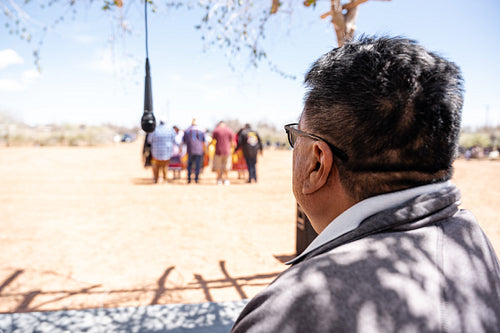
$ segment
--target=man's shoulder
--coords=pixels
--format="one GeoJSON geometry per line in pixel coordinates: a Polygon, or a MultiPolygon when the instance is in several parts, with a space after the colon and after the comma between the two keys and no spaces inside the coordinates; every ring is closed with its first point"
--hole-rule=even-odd
{"type": "Polygon", "coordinates": [[[157,127],[157,130],[155,130],[156,135],[168,135],[170,132],[169,128],[168,128],[164,126],[161,126],[157,127]]]}
{"type": "Polygon", "coordinates": [[[234,332],[277,332],[284,331],[287,326],[290,332],[323,332],[330,331],[334,327],[341,330],[346,328],[348,319],[344,313],[345,301],[357,293],[356,282],[351,278],[332,278],[334,267],[330,268],[326,262],[317,258],[312,259],[293,266],[282,273],[266,288],[249,302],[238,318],[234,328],[234,332]]]}
{"type": "Polygon", "coordinates": [[[188,128],[184,131],[184,135],[189,135],[193,133],[193,132],[195,133],[199,133],[203,134],[205,133],[198,128],[194,127],[190,127],[188,128]]]}
{"type": "MultiPolygon", "coordinates": [[[[370,253],[370,249],[364,250],[362,245],[369,245],[362,240],[355,249],[348,247],[341,246],[325,253],[308,258],[301,262],[292,266],[282,273],[265,289],[256,297],[250,301],[238,320],[236,327],[242,332],[275,331],[282,331],[283,327],[291,325],[295,328],[291,332],[319,331],[324,332],[331,331],[333,327],[341,331],[354,331],[357,319],[356,314],[367,301],[374,301],[378,304],[385,302],[379,290],[385,290],[377,274],[384,269],[381,259],[377,259],[377,253],[370,253]],[[347,299],[351,306],[345,306],[347,299]],[[329,313],[325,318],[324,313],[329,313]]],[[[398,306],[389,304],[391,308],[398,306]]]]}
{"type": "Polygon", "coordinates": [[[213,133],[214,138],[215,136],[219,137],[224,136],[233,136],[234,134],[234,133],[229,127],[226,127],[222,128],[216,128],[213,133]]]}
{"type": "MultiPolygon", "coordinates": [[[[470,238],[474,233],[464,231],[468,227],[477,229],[476,237],[473,236],[476,254],[488,252],[489,246],[485,240],[482,245],[478,240],[483,238],[476,225],[469,213],[462,211],[444,221],[450,228],[460,228],[462,232],[452,230],[453,238],[449,244],[439,236],[447,228],[436,228],[434,224],[411,230],[392,229],[348,242],[324,252],[306,258],[283,272],[265,289],[249,302],[236,323],[235,332],[276,332],[280,331],[303,332],[355,331],[360,322],[375,324],[368,331],[379,332],[387,331],[384,325],[389,317],[399,328],[416,319],[411,313],[419,313],[424,318],[429,332],[435,327],[443,327],[438,315],[441,305],[440,289],[419,287],[430,285],[435,286],[435,278],[446,274],[456,287],[450,300],[451,304],[460,308],[459,302],[481,305],[492,310],[498,308],[493,300],[499,296],[494,292],[484,297],[478,294],[461,292],[471,286],[471,281],[488,281],[492,285],[498,281],[498,261],[493,252],[478,260],[469,260],[472,265],[467,265],[466,256],[457,256],[458,250],[466,244],[460,237],[470,238]],[[446,271],[430,258],[443,257],[449,267],[464,267],[464,272],[446,271]],[[445,246],[435,247],[437,238],[445,246]],[[474,265],[482,268],[475,273],[474,265]],[[467,226],[458,226],[459,222],[467,226]],[[437,254],[444,249],[445,253],[437,254]]],[[[498,327],[498,319],[489,324],[485,327],[498,327]]],[[[469,312],[472,318],[476,318],[476,310],[471,308],[469,312]]],[[[469,327],[465,321],[458,324],[469,327]]],[[[499,288],[488,287],[492,291],[499,288]]]]}
{"type": "Polygon", "coordinates": [[[234,138],[235,134],[234,131],[232,131],[229,127],[227,131],[225,131],[225,135],[230,139],[234,138]]]}

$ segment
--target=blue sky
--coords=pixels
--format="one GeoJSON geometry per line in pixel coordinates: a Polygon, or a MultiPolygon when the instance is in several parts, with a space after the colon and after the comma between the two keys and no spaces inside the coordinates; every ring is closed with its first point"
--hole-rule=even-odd
{"type": "MultiPolygon", "coordinates": [[[[318,19],[320,15],[327,10],[329,1],[320,1],[316,9],[306,8],[298,3],[292,16],[281,14],[271,20],[266,41],[268,58],[289,74],[297,76],[296,80],[285,79],[274,72],[264,63],[256,69],[243,60],[232,60],[239,70],[231,70],[224,50],[214,49],[203,52],[204,44],[194,26],[200,22],[203,13],[197,10],[159,8],[158,13],[148,15],[149,25],[149,55],[151,66],[154,111],[157,117],[166,117],[169,123],[187,127],[194,116],[206,127],[211,127],[218,121],[224,119],[238,119],[242,122],[266,121],[277,126],[297,120],[303,105],[303,76],[313,61],[336,45],[336,38],[330,21],[318,19]]],[[[110,17],[95,5],[87,9],[80,10],[73,20],[69,14],[65,20],[47,33],[40,53],[42,72],[38,73],[33,63],[32,46],[4,30],[5,16],[0,18],[0,112],[8,113],[29,124],[65,123],[92,124],[110,123],[127,126],[139,125],[144,102],[144,70],[145,50],[143,6],[138,0],[135,5],[128,7],[127,17],[132,34],[121,37],[110,17]]],[[[401,35],[415,39],[426,47],[457,63],[463,71],[466,91],[463,118],[463,126],[500,125],[500,67],[498,63],[500,51],[500,0],[469,1],[465,0],[393,0],[389,2],[372,0],[360,6],[357,22],[357,33],[401,35]]],[[[26,8],[35,21],[43,22],[61,12],[61,8],[50,8],[44,11],[34,8],[26,8]]]]}

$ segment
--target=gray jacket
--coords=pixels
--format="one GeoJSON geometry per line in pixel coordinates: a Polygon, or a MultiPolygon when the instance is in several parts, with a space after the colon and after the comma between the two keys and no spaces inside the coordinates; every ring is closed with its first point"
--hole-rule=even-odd
{"type": "Polygon", "coordinates": [[[285,271],[262,292],[249,302],[235,323],[232,332],[281,332],[475,332],[500,332],[500,264],[490,243],[471,213],[458,209],[460,193],[456,187],[452,185],[438,192],[419,196],[398,207],[383,211],[368,218],[356,229],[311,252],[300,261],[285,271]]]}

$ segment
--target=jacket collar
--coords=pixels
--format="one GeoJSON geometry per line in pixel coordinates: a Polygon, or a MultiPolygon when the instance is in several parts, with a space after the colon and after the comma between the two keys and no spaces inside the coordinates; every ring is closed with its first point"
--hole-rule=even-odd
{"type": "MultiPolygon", "coordinates": [[[[369,214],[364,218],[353,228],[342,234],[325,239],[320,237],[328,230],[328,226],[310,245],[302,254],[286,264],[295,264],[309,258],[328,251],[343,244],[365,237],[369,235],[389,230],[409,230],[418,228],[424,225],[435,223],[437,221],[454,214],[458,209],[460,202],[460,191],[450,182],[440,184],[431,191],[418,192],[409,198],[403,195],[403,200],[399,199],[398,204],[386,206],[373,214],[369,214]]],[[[393,195],[400,195],[409,190],[405,190],[383,195],[383,196],[392,195],[392,198],[397,198],[393,195]]],[[[353,206],[354,210],[360,209],[359,203],[353,206]]],[[[331,225],[336,222],[342,215],[333,221],[331,225]]],[[[368,200],[377,198],[373,197],[363,201],[361,203],[368,200]]]]}

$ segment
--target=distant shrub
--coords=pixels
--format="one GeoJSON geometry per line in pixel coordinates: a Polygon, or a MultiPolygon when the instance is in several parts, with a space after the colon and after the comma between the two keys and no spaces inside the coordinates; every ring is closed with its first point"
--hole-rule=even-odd
{"type": "Polygon", "coordinates": [[[75,146],[94,146],[112,144],[114,138],[117,134],[115,130],[106,126],[81,126],[75,125],[53,126],[44,126],[32,127],[20,125],[11,125],[5,130],[3,130],[0,136],[0,144],[12,146],[24,146],[28,145],[45,146],[56,146],[60,145],[75,146]]]}
{"type": "Polygon", "coordinates": [[[482,147],[486,147],[490,146],[491,142],[489,133],[463,133],[460,137],[459,144],[462,147],[469,148],[475,146],[482,147]]]}

